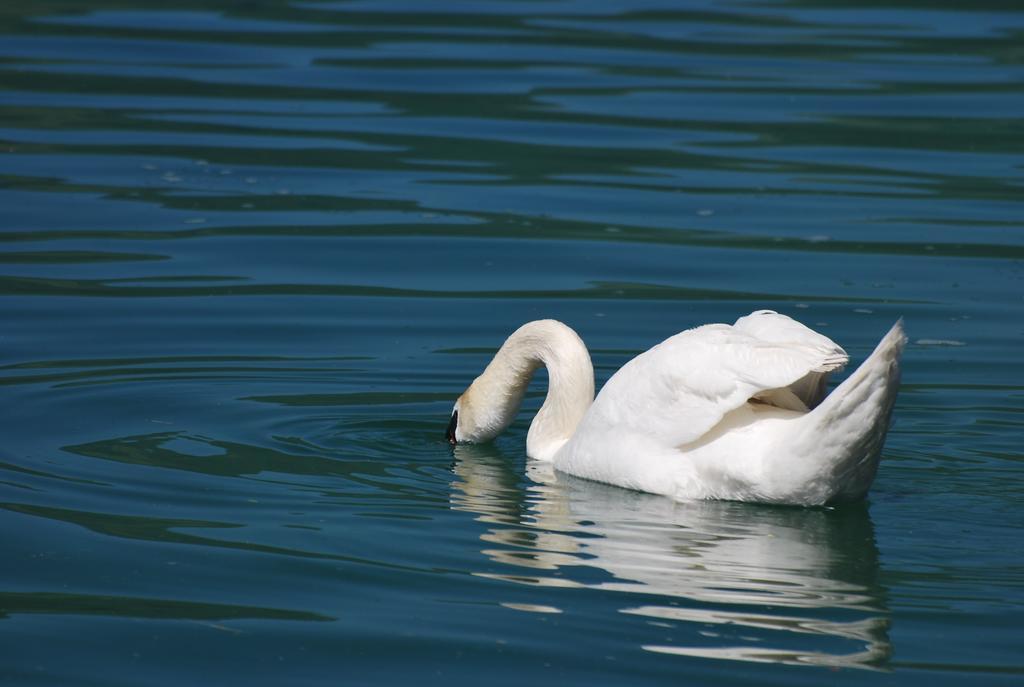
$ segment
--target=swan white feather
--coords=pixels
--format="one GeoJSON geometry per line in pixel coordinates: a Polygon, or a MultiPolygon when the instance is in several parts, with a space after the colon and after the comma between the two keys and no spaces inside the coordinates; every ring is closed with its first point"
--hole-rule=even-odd
{"type": "Polygon", "coordinates": [[[825,396],[827,375],[844,367],[849,356],[833,341],[784,315],[765,310],[740,318],[734,325],[710,324],[681,332],[626,363],[608,381],[594,400],[593,369],[585,345],[568,326],[550,319],[527,323],[510,336],[487,368],[456,402],[448,435],[451,442],[485,442],[504,430],[514,418],[530,378],[539,365],[549,368],[549,388],[546,400],[530,427],[526,446],[529,457],[553,462],[555,468],[577,476],[680,499],[722,499],[811,505],[863,497],[873,481],[899,382],[899,358],[906,339],[898,321],[867,360],[841,385],[825,396]]]}

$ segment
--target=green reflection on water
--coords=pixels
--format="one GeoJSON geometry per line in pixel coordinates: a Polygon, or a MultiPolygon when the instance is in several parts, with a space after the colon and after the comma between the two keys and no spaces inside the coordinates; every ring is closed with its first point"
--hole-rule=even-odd
{"type": "Polygon", "coordinates": [[[45,592],[28,592],[22,593],[0,592],[0,618],[20,614],[116,616],[126,618],[146,618],[170,620],[237,620],[330,621],[335,619],[325,615],[309,612],[249,606],[116,596],[45,592]]]}

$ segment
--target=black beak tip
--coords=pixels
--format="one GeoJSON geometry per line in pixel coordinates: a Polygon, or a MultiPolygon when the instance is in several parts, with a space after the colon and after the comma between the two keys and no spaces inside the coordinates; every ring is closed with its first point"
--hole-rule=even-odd
{"type": "Polygon", "coordinates": [[[453,446],[457,444],[456,435],[456,431],[458,420],[458,412],[454,411],[452,415],[446,431],[446,438],[449,444],[453,446]]]}

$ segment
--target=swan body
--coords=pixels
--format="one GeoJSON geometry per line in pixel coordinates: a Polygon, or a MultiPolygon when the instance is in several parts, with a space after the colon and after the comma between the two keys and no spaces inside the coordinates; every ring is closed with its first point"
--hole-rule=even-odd
{"type": "Polygon", "coordinates": [[[594,397],[593,369],[586,347],[573,330],[554,319],[527,323],[511,335],[485,370],[456,401],[448,431],[450,443],[489,441],[513,421],[533,372],[543,364],[548,369],[549,389],[544,403],[531,424],[527,439],[527,455],[572,475],[681,500],[718,499],[805,505],[818,505],[864,497],[874,478],[899,383],[901,353],[906,341],[901,321],[896,323],[871,354],[842,384],[826,395],[828,374],[843,369],[849,357],[835,342],[784,315],[763,309],[729,324],[709,324],[679,333],[624,364],[594,397]]]}

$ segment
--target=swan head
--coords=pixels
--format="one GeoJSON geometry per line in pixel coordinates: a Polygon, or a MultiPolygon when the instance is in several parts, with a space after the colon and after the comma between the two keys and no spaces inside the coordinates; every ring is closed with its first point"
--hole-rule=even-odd
{"type": "Polygon", "coordinates": [[[481,443],[489,441],[497,436],[506,429],[514,417],[514,413],[521,400],[521,394],[513,390],[501,390],[475,380],[459,398],[454,405],[446,433],[446,440],[453,445],[464,443],[481,443]]]}

